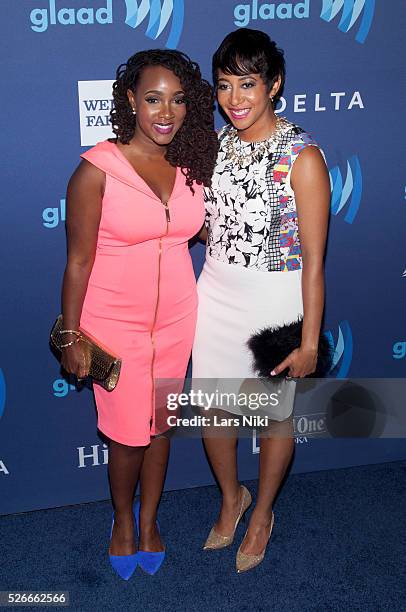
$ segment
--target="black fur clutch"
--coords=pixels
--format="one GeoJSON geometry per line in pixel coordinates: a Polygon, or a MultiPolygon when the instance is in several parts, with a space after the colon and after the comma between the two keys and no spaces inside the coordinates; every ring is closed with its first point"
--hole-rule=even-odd
{"type": "MultiPolygon", "coordinates": [[[[301,318],[294,322],[278,327],[268,327],[261,330],[251,336],[248,341],[247,344],[254,356],[253,368],[261,378],[274,378],[270,376],[270,372],[279,364],[295,349],[299,347],[301,343],[302,327],[302,320],[301,318]]],[[[309,376],[315,378],[320,378],[326,375],[332,367],[333,349],[323,332],[320,336],[318,348],[318,358],[315,372],[309,376]]],[[[288,368],[274,377],[285,377],[288,373],[288,368]]]]}

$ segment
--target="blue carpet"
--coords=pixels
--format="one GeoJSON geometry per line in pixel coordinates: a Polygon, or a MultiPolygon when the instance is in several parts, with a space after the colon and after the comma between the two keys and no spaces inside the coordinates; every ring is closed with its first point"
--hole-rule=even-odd
{"type": "MultiPolygon", "coordinates": [[[[406,610],[406,583],[405,579],[406,533],[405,525],[406,461],[363,467],[294,475],[287,480],[275,507],[275,527],[264,562],[253,571],[239,575],[235,573],[235,555],[245,527],[239,526],[233,547],[220,551],[202,551],[201,546],[215,518],[220,498],[216,486],[164,493],[159,517],[167,548],[167,557],[159,573],[152,577],[144,574],[139,567],[127,584],[113,574],[107,556],[111,511],[109,501],[0,517],[1,544],[0,590],[66,590],[70,592],[70,609],[82,611],[108,610],[128,610],[166,612],[229,610],[247,611],[306,612],[352,611],[373,612],[406,610]]],[[[256,481],[244,483],[255,493],[256,481]]],[[[20,610],[34,610],[39,608],[25,607],[20,610]]]]}

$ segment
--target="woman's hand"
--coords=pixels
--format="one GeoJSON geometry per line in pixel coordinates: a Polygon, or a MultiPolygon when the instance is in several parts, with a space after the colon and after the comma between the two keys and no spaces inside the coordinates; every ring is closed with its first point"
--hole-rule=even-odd
{"type": "Polygon", "coordinates": [[[298,347],[300,348],[294,350],[271,372],[271,376],[274,376],[282,372],[287,368],[289,368],[288,375],[293,378],[301,378],[313,373],[315,371],[317,362],[317,350],[298,347]]]}
{"type": "Polygon", "coordinates": [[[79,342],[75,342],[72,346],[66,347],[62,349],[61,365],[68,373],[76,375],[78,379],[85,378],[88,374],[88,366],[86,366],[85,356],[83,350],[79,342]]]}

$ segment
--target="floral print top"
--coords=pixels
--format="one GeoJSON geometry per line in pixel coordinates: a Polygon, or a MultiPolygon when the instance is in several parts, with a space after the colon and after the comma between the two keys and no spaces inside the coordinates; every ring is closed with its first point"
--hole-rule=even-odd
{"type": "Polygon", "coordinates": [[[240,140],[235,129],[230,125],[225,126],[219,133],[219,151],[212,181],[212,186],[204,191],[206,210],[206,224],[208,231],[208,242],[207,247],[209,256],[223,262],[261,271],[288,271],[300,269],[302,264],[297,215],[294,193],[290,186],[290,173],[294,163],[300,152],[307,146],[318,146],[311,136],[299,127],[285,120],[284,128],[275,142],[270,139],[270,146],[264,151],[264,146],[250,159],[250,153],[261,147],[261,143],[246,143],[240,140]],[[234,150],[243,157],[240,164],[228,158],[229,138],[233,139],[234,150]]]}

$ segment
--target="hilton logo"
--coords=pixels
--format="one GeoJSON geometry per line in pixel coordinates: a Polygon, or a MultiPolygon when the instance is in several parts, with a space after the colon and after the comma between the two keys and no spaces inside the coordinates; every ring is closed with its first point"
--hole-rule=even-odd
{"type": "Polygon", "coordinates": [[[81,446],[83,447],[77,447],[78,455],[78,468],[95,467],[95,466],[106,465],[108,464],[108,448],[106,444],[101,445],[97,444],[89,447],[81,446]],[[102,447],[100,450],[100,446],[102,447]]]}

